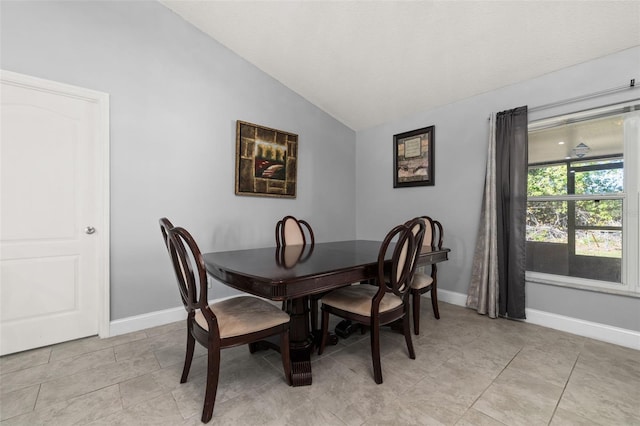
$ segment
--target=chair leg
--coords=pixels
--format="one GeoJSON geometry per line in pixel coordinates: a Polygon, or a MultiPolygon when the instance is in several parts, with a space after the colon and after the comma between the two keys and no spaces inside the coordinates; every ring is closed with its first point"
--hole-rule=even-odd
{"type": "Polygon", "coordinates": [[[220,359],[220,348],[216,346],[215,348],[212,342],[209,342],[207,372],[207,378],[205,396],[203,411],[201,420],[204,424],[211,420],[215,402],[219,377],[220,359]]]}
{"type": "Polygon", "coordinates": [[[195,339],[191,333],[188,326],[187,333],[187,339],[185,359],[183,369],[182,375],[179,383],[186,383],[191,366],[194,353],[195,343],[195,339]]]}
{"type": "Polygon", "coordinates": [[[328,338],[328,334],[329,312],[323,309],[322,312],[322,327],[321,331],[322,335],[320,346],[318,350],[318,355],[322,354],[325,348],[328,338]]]}
{"type": "Polygon", "coordinates": [[[290,386],[292,385],[291,366],[290,358],[289,337],[289,331],[288,329],[281,334],[280,349],[281,356],[282,360],[284,373],[286,382],[290,386]]]}
{"type": "Polygon", "coordinates": [[[415,359],[416,358],[414,348],[412,342],[410,327],[410,322],[408,313],[408,309],[403,319],[403,330],[410,358],[415,359]]]}
{"type": "Polygon", "coordinates": [[[411,290],[412,299],[413,319],[414,333],[419,336],[420,314],[420,308],[421,296],[419,292],[411,290]]]}
{"type": "Polygon", "coordinates": [[[440,319],[440,316],[438,308],[437,293],[437,287],[435,279],[432,284],[431,295],[431,301],[434,314],[434,315],[436,319],[440,319]]]}
{"type": "Polygon", "coordinates": [[[383,381],[381,368],[380,351],[380,327],[379,323],[375,322],[371,324],[370,336],[371,340],[371,352],[373,365],[374,375],[374,379],[377,384],[381,384],[383,381]]]}

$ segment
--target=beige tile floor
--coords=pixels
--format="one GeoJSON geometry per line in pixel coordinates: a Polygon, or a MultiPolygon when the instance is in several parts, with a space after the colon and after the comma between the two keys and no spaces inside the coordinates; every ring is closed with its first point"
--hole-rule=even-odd
{"type": "MultiPolygon", "coordinates": [[[[271,350],[250,355],[246,346],[224,350],[220,382],[212,424],[217,425],[560,425],[640,425],[640,352],[633,350],[529,324],[499,319],[492,320],[461,307],[441,303],[441,320],[434,319],[427,300],[422,311],[422,334],[414,338],[417,360],[409,360],[402,335],[383,330],[382,345],[384,383],[376,386],[372,377],[368,335],[352,335],[313,360],[313,385],[305,387],[288,387],[283,380],[279,355],[271,350]]],[[[88,338],[0,358],[1,425],[188,425],[199,424],[204,393],[205,351],[198,348],[188,383],[179,384],[184,352],[185,328],[182,322],[106,339],[88,338]]]]}

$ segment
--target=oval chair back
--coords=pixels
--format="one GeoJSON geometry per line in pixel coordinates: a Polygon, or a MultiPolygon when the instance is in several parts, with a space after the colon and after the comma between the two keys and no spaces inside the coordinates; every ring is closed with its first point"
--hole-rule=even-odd
{"type": "Polygon", "coordinates": [[[276,246],[299,245],[314,244],[314,235],[310,225],[304,220],[299,220],[292,216],[286,216],[276,224],[276,246]]]}
{"type": "MultiPolygon", "coordinates": [[[[402,225],[398,225],[389,232],[385,238],[381,246],[378,258],[378,282],[386,284],[386,290],[404,299],[409,292],[414,271],[417,264],[416,260],[420,252],[425,231],[425,222],[419,218],[415,218],[402,225]],[[385,260],[389,245],[396,236],[397,240],[392,255],[390,274],[385,274],[385,260]]],[[[381,291],[380,300],[385,293],[381,291]]]]}
{"type": "Polygon", "coordinates": [[[171,244],[169,233],[174,227],[172,223],[166,218],[161,218],[159,221],[161,231],[165,245],[169,253],[174,271],[178,280],[178,286],[181,299],[186,310],[189,312],[189,301],[188,296],[189,292],[186,285],[180,284],[186,280],[182,278],[185,274],[177,262],[177,255],[175,246],[171,244]],[[177,267],[180,271],[176,270],[177,267]]]}
{"type": "Polygon", "coordinates": [[[208,298],[208,282],[206,268],[199,248],[192,236],[185,228],[175,227],[168,231],[169,241],[169,250],[177,280],[180,293],[186,310],[189,316],[201,313],[207,322],[209,333],[217,337],[218,329],[216,317],[209,307],[208,298]]]}
{"type": "Polygon", "coordinates": [[[443,236],[443,229],[441,224],[439,221],[435,220],[428,216],[420,216],[425,221],[426,225],[425,235],[423,242],[424,245],[430,247],[434,250],[442,248],[443,236]]]}
{"type": "MultiPolygon", "coordinates": [[[[414,278],[412,284],[413,325],[415,334],[418,335],[420,327],[420,307],[421,295],[427,292],[430,292],[432,308],[436,319],[440,319],[437,297],[437,264],[430,265],[431,270],[429,274],[422,268],[414,274],[414,278]]],[[[422,246],[430,250],[438,250],[442,249],[443,239],[443,228],[440,222],[428,216],[421,216],[426,225],[426,231],[422,246]]]]}

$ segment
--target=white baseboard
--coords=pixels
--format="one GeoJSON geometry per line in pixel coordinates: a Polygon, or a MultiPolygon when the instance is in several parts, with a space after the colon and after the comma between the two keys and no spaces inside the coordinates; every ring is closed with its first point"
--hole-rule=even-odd
{"type": "MultiPolygon", "coordinates": [[[[533,309],[526,308],[526,322],[562,331],[635,349],[640,351],[640,332],[611,326],[533,309]]],[[[110,325],[110,335],[114,336],[142,330],[186,319],[186,311],[181,305],[180,307],[163,310],[112,321],[110,325]]],[[[465,307],[467,295],[438,288],[438,299],[443,302],[465,307]]],[[[211,302],[221,301],[225,299],[220,299],[211,302]]]]}
{"type": "Polygon", "coordinates": [[[186,319],[187,313],[184,307],[180,305],[180,307],[163,310],[149,313],[116,320],[110,322],[110,336],[114,336],[134,332],[186,319]]]}
{"type": "MultiPolygon", "coordinates": [[[[440,301],[451,304],[461,306],[466,306],[467,295],[465,294],[445,290],[438,288],[437,291],[437,299],[440,301]]],[[[427,293],[427,297],[428,297],[430,293],[427,293]]]]}
{"type": "Polygon", "coordinates": [[[640,332],[574,318],[527,308],[526,311],[526,322],[571,333],[574,334],[599,340],[638,350],[640,350],[640,332]]]}
{"type": "MultiPolygon", "coordinates": [[[[525,312],[527,317],[526,322],[586,337],[635,349],[640,351],[640,332],[588,321],[533,309],[526,308],[525,312]]],[[[460,306],[466,306],[467,295],[442,289],[438,289],[438,298],[440,301],[460,306]]]]}
{"type": "MultiPolygon", "coordinates": [[[[152,312],[116,320],[110,322],[110,336],[114,336],[142,330],[167,324],[178,321],[185,320],[187,315],[185,308],[182,306],[174,308],[152,312]]],[[[208,300],[210,304],[225,300],[235,296],[226,297],[212,300],[208,300]]]]}

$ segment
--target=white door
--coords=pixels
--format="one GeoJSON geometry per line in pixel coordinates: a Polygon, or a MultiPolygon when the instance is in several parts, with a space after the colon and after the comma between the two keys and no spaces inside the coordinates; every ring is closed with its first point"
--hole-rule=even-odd
{"type": "Polygon", "coordinates": [[[0,269],[0,355],[6,354],[105,332],[105,318],[108,325],[108,179],[108,159],[102,157],[108,153],[108,130],[104,128],[108,95],[3,71],[1,90],[0,148],[1,166],[0,269]]]}

